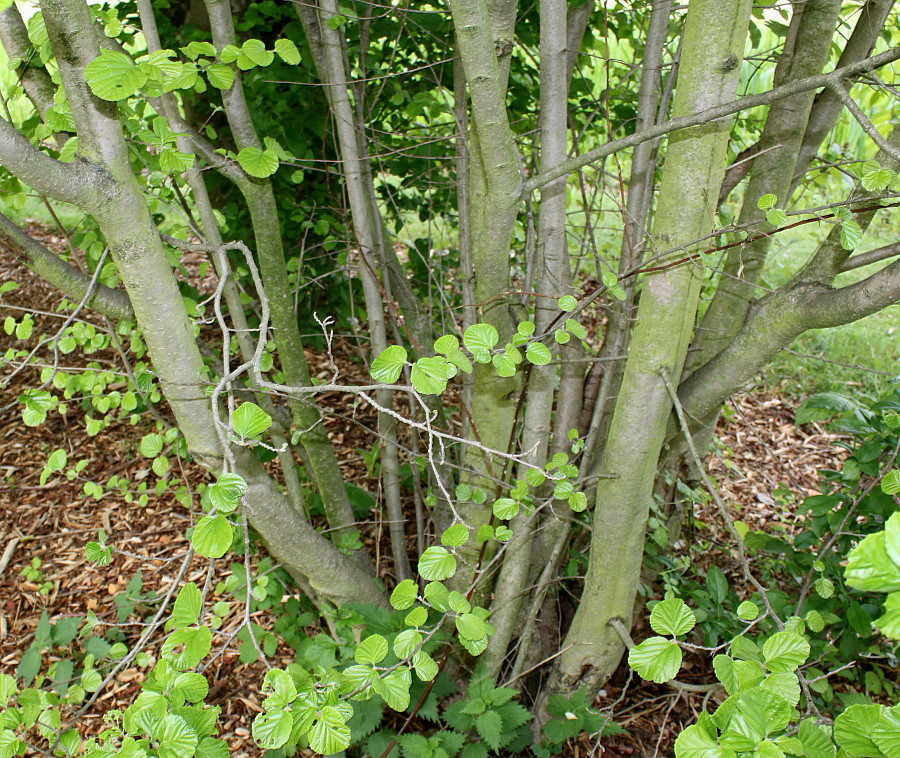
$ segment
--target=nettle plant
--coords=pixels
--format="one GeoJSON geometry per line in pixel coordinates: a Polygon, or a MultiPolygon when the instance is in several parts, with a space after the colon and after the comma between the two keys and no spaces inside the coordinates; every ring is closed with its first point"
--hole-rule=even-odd
{"type": "MultiPolygon", "coordinates": [[[[832,722],[819,711],[815,694],[829,675],[816,668],[822,657],[810,661],[813,641],[817,635],[842,619],[810,608],[803,617],[794,615],[783,620],[773,609],[768,593],[755,582],[755,601],[745,600],[735,612],[746,625],[742,633],[717,648],[698,647],[683,640],[696,626],[695,613],[680,599],[673,597],[654,603],[648,623],[658,635],[630,648],[628,663],[643,678],[659,683],[671,682],[676,688],[682,685],[674,679],[680,669],[684,650],[719,653],[712,660],[716,677],[727,698],[713,711],[701,713],[696,723],[684,730],[675,741],[676,758],[737,758],[741,756],[785,756],[887,758],[900,754],[900,705],[890,706],[874,703],[864,695],[846,697],[845,707],[832,722]]],[[[883,616],[869,621],[887,638],[900,639],[900,514],[894,509],[883,530],[867,535],[849,552],[843,571],[847,586],[862,592],[886,593],[883,616]]],[[[900,470],[891,469],[880,478],[880,491],[888,497],[900,494],[900,470]]],[[[880,418],[886,430],[896,431],[900,426],[894,402],[885,401],[880,418]]],[[[835,590],[829,579],[820,576],[816,581],[816,592],[827,601],[835,590]]],[[[843,527],[846,523],[846,513],[837,513],[843,527]]],[[[896,457],[897,445],[893,445],[891,460],[896,457]]],[[[815,567],[816,572],[824,571],[824,564],[815,567]]]]}

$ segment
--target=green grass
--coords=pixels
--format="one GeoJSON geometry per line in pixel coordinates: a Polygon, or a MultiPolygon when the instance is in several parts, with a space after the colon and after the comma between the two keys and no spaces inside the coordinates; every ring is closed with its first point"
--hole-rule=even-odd
{"type": "MultiPolygon", "coordinates": [[[[838,391],[857,396],[879,397],[889,389],[892,377],[900,377],[900,305],[895,305],[864,319],[829,330],[812,330],[802,335],[788,347],[792,351],[816,357],[799,357],[782,350],[764,370],[765,384],[771,388],[777,387],[791,397],[798,399],[817,392],[838,391]]],[[[780,236],[778,244],[773,246],[766,269],[766,280],[769,286],[781,286],[807,261],[828,228],[816,230],[812,224],[780,236]]],[[[898,238],[897,219],[888,218],[873,224],[863,241],[860,251],[878,247],[898,238]]],[[[865,278],[886,265],[882,262],[842,275],[835,281],[839,287],[865,278]]]]}

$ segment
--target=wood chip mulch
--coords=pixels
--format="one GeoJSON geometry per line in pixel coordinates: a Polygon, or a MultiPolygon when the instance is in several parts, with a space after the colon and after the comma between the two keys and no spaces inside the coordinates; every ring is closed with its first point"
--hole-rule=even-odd
{"type": "MultiPolygon", "coordinates": [[[[87,435],[83,415],[74,399],[66,417],[52,411],[44,425],[34,428],[23,425],[18,394],[40,382],[39,369],[27,368],[0,390],[0,654],[0,671],[14,676],[19,660],[32,641],[41,613],[53,621],[94,611],[103,622],[116,623],[113,598],[123,593],[133,574],[142,571],[143,593],[163,593],[175,577],[187,544],[182,533],[200,510],[187,511],[170,490],[155,493],[156,476],[136,448],[141,436],[153,430],[151,422],[116,422],[94,436],[87,435]],[[99,500],[84,495],[84,481],[106,482],[112,474],[127,479],[133,487],[147,481],[148,503],[142,506],[108,490],[99,500]],[[72,481],[54,474],[42,486],[38,479],[49,454],[60,446],[67,450],[69,464],[86,459],[86,468],[72,481]],[[83,546],[102,530],[123,553],[116,554],[110,567],[98,568],[86,561],[83,546]],[[40,560],[39,578],[22,576],[35,558],[40,560]]],[[[817,492],[816,469],[834,466],[839,456],[832,436],[816,426],[796,428],[790,401],[776,395],[755,393],[733,397],[732,413],[720,422],[710,470],[725,500],[751,528],[791,529],[795,518],[792,508],[783,502],[787,489],[803,496],[817,492]]],[[[629,729],[629,737],[618,737],[601,746],[586,736],[570,745],[573,756],[670,755],[674,735],[696,717],[703,704],[703,695],[675,693],[629,678],[621,669],[597,702],[604,707],[625,695],[615,710],[617,722],[629,729]]],[[[251,723],[263,700],[258,687],[266,670],[262,663],[242,664],[235,647],[230,645],[206,671],[212,692],[208,701],[221,706],[220,733],[236,758],[262,754],[250,736],[251,723]]],[[[55,312],[60,294],[6,254],[0,257],[0,282],[18,281],[20,288],[3,296],[0,319],[22,317],[21,307],[36,310],[34,334],[53,334],[62,322],[55,312]]],[[[332,415],[325,424],[348,480],[375,491],[358,451],[371,448],[376,420],[369,408],[357,407],[351,419],[332,415]]],[[[125,668],[79,724],[85,733],[101,729],[103,712],[128,704],[139,690],[143,672],[125,668]]],[[[378,517],[362,529],[364,542],[379,546],[379,573],[390,574],[390,549],[382,546],[387,530],[378,517]]],[[[339,356],[342,380],[366,382],[365,366],[339,356]]],[[[86,357],[111,371],[121,371],[119,357],[110,349],[86,357]]],[[[142,631],[141,615],[134,612],[122,628],[125,643],[134,642],[142,631]]],[[[195,557],[185,577],[203,587],[208,561],[195,557]]],[[[242,604],[235,601],[222,626],[223,638],[242,621],[242,604]]],[[[325,380],[331,377],[329,361],[310,352],[312,373],[325,380]]],[[[185,463],[183,474],[192,487],[209,479],[199,467],[185,463]]],[[[42,229],[31,230],[49,246],[62,250],[66,241],[42,229]]],[[[27,344],[0,330],[0,356],[11,346],[21,350],[27,344]]],[[[271,662],[282,666],[291,661],[291,651],[282,645],[271,662]]],[[[353,406],[337,395],[322,402],[342,410],[353,406]]],[[[101,326],[102,318],[84,311],[78,317],[101,326]]],[[[697,516],[714,523],[718,517],[710,510],[697,516]]],[[[337,344],[336,356],[349,355],[349,346],[337,344]]],[[[265,628],[272,620],[260,614],[254,620],[265,628]]],[[[208,280],[199,283],[201,292],[215,285],[208,280]]],[[[2,367],[3,378],[15,367],[2,367]]],[[[61,657],[52,652],[45,664],[61,657]]],[[[75,353],[62,359],[75,363],[75,353]]]]}

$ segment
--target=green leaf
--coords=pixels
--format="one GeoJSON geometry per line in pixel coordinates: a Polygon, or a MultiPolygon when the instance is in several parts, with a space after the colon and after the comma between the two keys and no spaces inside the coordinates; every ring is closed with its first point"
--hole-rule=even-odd
{"type": "Polygon", "coordinates": [[[755,619],[759,616],[759,609],[756,604],[750,601],[744,601],[738,606],[737,615],[740,619],[747,621],[751,621],[755,619]]]}
{"type": "Polygon", "coordinates": [[[681,665],[682,659],[682,652],[678,645],[662,637],[652,637],[629,650],[628,663],[642,678],[661,684],[670,680],[676,676],[681,665]]]}
{"type": "Polygon", "coordinates": [[[757,208],[763,211],[767,211],[775,207],[777,200],[777,196],[771,193],[767,193],[762,195],[757,202],[757,208]]]}
{"type": "Polygon", "coordinates": [[[317,718],[313,723],[308,735],[310,747],[319,754],[328,755],[338,753],[349,747],[351,739],[351,733],[346,724],[346,716],[340,709],[334,706],[323,706],[320,710],[317,718]]]}
{"type": "Polygon", "coordinates": [[[417,596],[417,584],[411,579],[405,579],[396,586],[391,595],[390,600],[392,607],[398,610],[405,610],[411,607],[415,603],[417,596]]]}
{"type": "Polygon", "coordinates": [[[510,520],[516,516],[520,507],[518,502],[510,498],[499,498],[494,503],[492,509],[495,517],[502,520],[510,520]]]}
{"type": "Polygon", "coordinates": [[[272,423],[272,418],[253,402],[245,402],[234,411],[231,420],[232,427],[235,433],[243,437],[255,437],[268,429],[272,423]]]}
{"type": "Polygon", "coordinates": [[[410,700],[409,688],[411,683],[411,675],[408,667],[402,666],[386,676],[373,682],[373,688],[394,711],[404,711],[409,706],[410,700]]]}
{"type": "Polygon", "coordinates": [[[891,183],[895,176],[894,172],[889,169],[878,166],[868,167],[861,177],[862,186],[869,192],[879,192],[887,188],[891,183]]]}
{"type": "Polygon", "coordinates": [[[458,547],[463,545],[469,540],[469,532],[466,526],[461,523],[456,523],[444,531],[441,537],[441,544],[448,547],[458,547]]]}
{"type": "Polygon", "coordinates": [[[900,470],[894,469],[885,474],[880,485],[882,490],[885,494],[892,495],[900,494],[900,470]]]}
{"type": "Polygon", "coordinates": [[[863,236],[863,231],[859,223],[854,220],[846,220],[841,223],[840,228],[840,246],[846,250],[854,250],[861,243],[863,236]]]}
{"type": "Polygon", "coordinates": [[[559,309],[565,312],[572,312],[578,307],[578,303],[575,297],[571,295],[569,295],[559,298],[557,305],[559,309]]]}
{"type": "Polygon", "coordinates": [[[503,723],[500,714],[493,710],[487,710],[476,717],[476,728],[479,735],[488,747],[493,750],[499,750],[503,740],[503,723]]]}
{"type": "Polygon", "coordinates": [[[687,634],[696,625],[696,618],[693,612],[682,600],[675,598],[669,598],[656,604],[651,612],[649,623],[652,629],[658,634],[665,634],[675,637],[687,634]]]}
{"type": "Polygon", "coordinates": [[[354,658],[357,663],[365,665],[375,665],[381,662],[388,653],[389,647],[385,638],[381,635],[375,634],[366,638],[358,645],[354,654],[354,658]]]}
{"type": "Polygon", "coordinates": [[[273,750],[280,748],[287,742],[290,737],[293,723],[290,712],[278,710],[258,714],[253,720],[252,734],[255,741],[263,748],[273,750]]]}
{"type": "Polygon", "coordinates": [[[162,656],[178,671],[194,668],[209,652],[211,645],[211,631],[208,625],[196,628],[190,627],[174,631],[166,639],[162,647],[162,656]]]}
{"type": "Polygon", "coordinates": [[[158,751],[159,758],[190,758],[194,753],[199,741],[196,734],[181,717],[173,714],[168,714],[157,723],[153,731],[153,738],[159,742],[158,751]]]}
{"type": "Polygon", "coordinates": [[[154,458],[161,453],[164,445],[164,441],[162,436],[156,433],[152,433],[142,437],[139,447],[141,454],[148,458],[154,458]]]}
{"type": "Polygon", "coordinates": [[[893,592],[886,595],[884,606],[884,614],[875,620],[874,624],[884,635],[893,639],[900,639],[900,592],[893,592]]]}
{"type": "Polygon", "coordinates": [[[224,555],[230,547],[233,539],[233,533],[231,525],[222,513],[214,516],[205,516],[198,521],[191,537],[191,545],[199,555],[210,558],[218,558],[224,555]]]}
{"type": "Polygon", "coordinates": [[[679,758],[735,758],[736,753],[728,748],[720,747],[716,740],[712,737],[699,725],[692,725],[679,734],[675,742],[675,755],[679,758]]]}
{"type": "Polygon", "coordinates": [[[798,737],[803,746],[805,758],[835,758],[835,747],[827,732],[816,724],[814,718],[809,718],[802,721],[799,728],[798,737]]]}
{"type": "Polygon", "coordinates": [[[417,676],[421,681],[426,682],[433,680],[438,673],[439,669],[438,664],[427,654],[422,651],[418,651],[415,655],[412,662],[417,676]]]}
{"type": "Polygon", "coordinates": [[[47,469],[53,472],[60,472],[67,466],[67,454],[65,450],[62,449],[58,449],[49,455],[46,465],[47,469]]]}
{"type": "Polygon", "coordinates": [[[207,492],[211,503],[219,512],[227,514],[233,512],[237,506],[241,497],[246,493],[248,483],[237,473],[223,473],[217,478],[216,482],[208,487],[207,492]]]}
{"type": "Polygon", "coordinates": [[[396,345],[392,345],[383,350],[372,362],[370,372],[371,375],[376,381],[391,384],[396,383],[407,360],[407,351],[402,346],[396,345]]]}
{"type": "Polygon", "coordinates": [[[425,599],[438,611],[442,613],[447,611],[450,606],[450,594],[446,587],[439,581],[432,581],[425,585],[423,592],[425,599]]]}
{"type": "Polygon", "coordinates": [[[847,584],[858,591],[891,592],[900,591],[900,566],[891,560],[886,549],[886,532],[879,532],[867,536],[850,552],[844,572],[847,584]]]}
{"type": "Polygon", "coordinates": [[[99,56],[85,66],[84,71],[85,78],[92,91],[98,98],[108,101],[117,101],[122,100],[136,93],[148,80],[145,73],[135,65],[131,57],[123,53],[104,49],[99,56]]]}
{"type": "Polygon", "coordinates": [[[566,344],[570,341],[571,337],[569,333],[562,329],[556,329],[554,333],[554,337],[555,341],[559,344],[566,344]]]}
{"type": "Polygon", "coordinates": [[[181,628],[192,625],[197,623],[201,609],[201,593],[195,583],[189,582],[184,585],[180,590],[173,605],[172,614],[172,623],[175,628],[181,628]]]}
{"type": "Polygon", "coordinates": [[[171,148],[168,148],[160,152],[159,157],[161,170],[165,173],[171,175],[181,174],[193,165],[194,157],[191,153],[184,153],[171,148]]]}
{"type": "Polygon", "coordinates": [[[814,582],[814,587],[818,595],[824,599],[830,599],[834,594],[835,589],[834,584],[831,580],[825,577],[821,577],[814,582]]]}
{"type": "Polygon", "coordinates": [[[499,376],[504,377],[510,377],[514,375],[516,371],[516,365],[507,354],[503,353],[504,354],[497,354],[492,356],[492,362],[499,376]]]}
{"type": "Polygon", "coordinates": [[[583,492],[574,492],[568,499],[568,503],[571,509],[575,512],[583,512],[588,506],[587,495],[583,492]]]}
{"type": "Polygon", "coordinates": [[[276,172],[279,166],[279,161],[277,153],[273,150],[269,149],[263,150],[257,147],[245,147],[238,153],[237,158],[238,162],[243,170],[252,177],[261,179],[270,176],[276,172]]]}
{"type": "Polygon", "coordinates": [[[226,65],[221,63],[212,63],[207,67],[206,72],[207,77],[211,85],[216,88],[222,90],[229,90],[233,86],[235,75],[233,69],[226,65]]]}
{"type": "Polygon", "coordinates": [[[274,51],[287,65],[296,65],[300,63],[301,59],[300,53],[296,45],[292,40],[285,38],[280,38],[274,42],[274,51]]]}
{"type": "Polygon", "coordinates": [[[401,632],[396,636],[393,645],[393,649],[396,656],[402,660],[412,655],[413,651],[422,643],[422,636],[416,629],[409,629],[401,632]]]}
{"type": "Polygon", "coordinates": [[[524,321],[517,324],[517,333],[525,337],[529,337],[534,334],[536,327],[535,323],[531,321],[524,321]]]}
{"type": "Polygon", "coordinates": [[[499,335],[496,329],[492,325],[483,323],[481,324],[475,324],[467,328],[464,334],[464,345],[470,352],[474,354],[479,352],[490,351],[495,347],[499,340],[499,335]]]}
{"type": "Polygon", "coordinates": [[[781,227],[787,222],[787,215],[785,211],[777,208],[773,208],[765,212],[767,222],[774,227],[781,227]]]}
{"type": "Polygon", "coordinates": [[[475,641],[482,639],[486,633],[485,622],[480,618],[471,613],[465,613],[455,618],[455,623],[457,630],[462,637],[468,640],[475,641]]]}
{"type": "Polygon", "coordinates": [[[424,357],[418,359],[413,365],[410,375],[411,382],[415,389],[422,394],[429,395],[441,395],[446,388],[447,382],[456,372],[454,366],[441,357],[424,357]]]}
{"type": "Polygon", "coordinates": [[[526,357],[533,365],[542,366],[549,364],[551,360],[551,354],[548,348],[540,342],[531,342],[526,349],[526,357]]]}
{"type": "Polygon", "coordinates": [[[209,687],[208,682],[202,674],[194,672],[186,672],[177,675],[170,690],[170,697],[177,694],[178,697],[192,703],[198,703],[205,699],[208,693],[209,687]]]}
{"type": "Polygon", "coordinates": [[[856,758],[880,758],[883,754],[872,738],[875,727],[886,709],[880,705],[852,705],[836,717],[834,728],[834,738],[838,745],[850,755],[856,758]]]}
{"type": "Polygon", "coordinates": [[[775,633],[763,645],[763,655],[767,668],[773,672],[791,672],[797,669],[809,657],[810,647],[808,640],[796,633],[784,631],[775,633]]]}
{"type": "Polygon", "coordinates": [[[582,340],[586,338],[586,330],[579,322],[573,319],[566,319],[565,326],[566,331],[567,331],[577,338],[582,340]]]}
{"type": "Polygon", "coordinates": [[[420,559],[418,565],[418,569],[421,576],[428,581],[435,580],[443,580],[452,577],[456,571],[456,559],[443,547],[434,546],[425,550],[420,559]]]}
{"type": "Polygon", "coordinates": [[[875,728],[872,740],[879,748],[883,754],[889,758],[897,758],[900,754],[900,708],[896,707],[884,711],[875,728]]]}
{"type": "Polygon", "coordinates": [[[264,43],[257,39],[248,39],[243,44],[241,48],[242,55],[237,58],[237,66],[243,70],[248,70],[257,66],[265,67],[271,64],[274,59],[274,53],[270,51],[266,50],[264,43]]]}
{"type": "Polygon", "coordinates": [[[428,612],[426,608],[422,606],[419,606],[414,609],[405,617],[404,622],[407,626],[418,627],[427,623],[428,617],[428,612]]]}

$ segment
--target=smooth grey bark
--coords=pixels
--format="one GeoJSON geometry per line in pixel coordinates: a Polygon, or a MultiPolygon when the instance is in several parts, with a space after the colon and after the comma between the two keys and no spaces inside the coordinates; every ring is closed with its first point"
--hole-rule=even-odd
{"type": "MultiPolygon", "coordinates": [[[[633,270],[642,258],[649,210],[652,197],[652,178],[656,168],[657,149],[655,141],[646,141],[637,145],[633,150],[618,271],[620,277],[633,270]]],[[[635,132],[641,132],[656,123],[658,114],[662,63],[673,0],[655,0],[652,5],[642,63],[642,74],[638,97],[635,132]]],[[[624,362],[606,362],[600,364],[603,372],[595,400],[583,458],[583,473],[592,474],[605,437],[624,370],[624,362]]],[[[602,359],[625,354],[633,325],[636,279],[631,277],[623,280],[624,300],[613,300],[603,344],[598,357],[602,359]]]]}
{"type": "MultiPolygon", "coordinates": [[[[204,366],[176,282],[141,191],[133,175],[115,104],[98,100],[91,94],[83,75],[83,67],[98,55],[99,47],[91,14],[84,0],[46,0],[40,4],[78,131],[80,151],[88,156],[97,182],[88,209],[100,226],[126,288],[162,388],[193,456],[216,474],[221,470],[223,457],[203,374],[204,366]]],[[[274,557],[302,579],[308,579],[321,596],[333,602],[387,602],[375,588],[371,576],[342,554],[295,513],[248,449],[238,448],[232,452],[239,463],[238,472],[249,482],[245,503],[249,517],[274,557]]],[[[14,162],[6,153],[0,142],[0,157],[4,166],[14,162]]]]}
{"type": "Polygon", "coordinates": [[[43,120],[47,110],[52,106],[56,88],[45,68],[28,59],[28,51],[32,46],[25,24],[17,6],[14,4],[0,13],[0,40],[9,60],[18,59],[22,61],[16,70],[23,88],[43,120]]]}
{"type": "MultiPolygon", "coordinates": [[[[788,206],[790,189],[795,171],[796,159],[806,131],[814,96],[811,90],[771,104],[759,143],[759,154],[755,157],[738,222],[741,226],[760,224],[764,232],[774,228],[765,221],[765,212],[758,208],[757,202],[765,193],[777,195],[779,207],[788,206]]],[[[714,297],[702,321],[694,352],[686,367],[689,372],[702,365],[728,344],[743,322],[746,312],[756,295],[756,287],[771,244],[771,237],[765,236],[728,252],[714,297]]],[[[791,29],[775,71],[775,87],[793,79],[817,74],[826,65],[841,6],[840,0],[808,0],[794,8],[791,29]]]]}
{"type": "MultiPolygon", "coordinates": [[[[289,286],[277,206],[271,184],[268,180],[254,180],[242,174],[237,183],[250,211],[260,269],[272,313],[272,325],[279,358],[288,384],[296,386],[310,386],[310,378],[296,316],[293,309],[292,290],[289,286]]],[[[341,531],[352,528],[355,521],[334,451],[321,425],[321,416],[314,405],[295,399],[290,403],[295,426],[300,433],[300,442],[307,454],[329,523],[337,540],[341,531]]],[[[227,119],[238,148],[262,146],[252,122],[244,94],[240,74],[237,70],[232,88],[222,93],[227,119]]],[[[214,42],[218,50],[236,41],[231,5],[227,0],[205,0],[214,42]]]]}
{"type": "MultiPolygon", "coordinates": [[[[632,617],[642,561],[646,524],[656,467],[672,404],[659,370],[679,375],[691,340],[701,281],[698,269],[690,265],[645,278],[632,343],[601,466],[615,478],[602,480],[598,486],[588,570],[583,593],[556,667],[553,690],[566,691],[583,682],[591,688],[606,679],[615,669],[625,648],[609,621],[618,617],[628,626],[632,617]]],[[[710,198],[717,198],[724,171],[730,121],[721,120],[687,131],[681,131],[670,137],[652,241],[664,249],[682,244],[689,245],[715,228],[715,209],[710,207],[710,198]]],[[[691,0],[684,28],[684,48],[674,106],[675,115],[703,112],[726,100],[736,89],[751,5],[748,0],[691,0]]]]}
{"type": "MultiPolygon", "coordinates": [[[[243,361],[247,362],[253,360],[255,349],[238,288],[229,268],[225,254],[220,256],[214,253],[210,257],[219,278],[225,281],[223,293],[243,361]]],[[[184,173],[190,187],[201,226],[200,231],[211,250],[216,252],[224,244],[202,174],[196,162],[184,173]]],[[[269,431],[281,467],[289,499],[304,517],[308,516],[305,505],[305,499],[291,449],[277,424],[269,431]]],[[[177,129],[181,120],[177,102],[171,93],[165,93],[158,100],[157,108],[166,119],[176,136],[176,146],[179,151],[189,154],[193,152],[190,138],[177,129]]],[[[149,54],[162,49],[151,0],[136,0],[142,29],[149,54]]],[[[256,391],[254,399],[260,407],[274,419],[279,415],[269,395],[256,391]]]]}
{"type": "MultiPolygon", "coordinates": [[[[470,221],[472,262],[475,274],[475,298],[481,322],[493,325],[500,335],[500,345],[505,344],[516,328],[510,307],[515,304],[509,295],[509,249],[518,209],[520,182],[517,155],[505,105],[507,79],[515,16],[515,2],[506,0],[449,0],[471,104],[470,140],[469,144],[472,216],[470,221]]],[[[478,364],[476,368],[472,394],[469,433],[486,448],[506,451],[510,444],[517,402],[514,396],[521,383],[519,376],[500,378],[492,366],[478,364]]],[[[469,475],[469,483],[493,492],[494,482],[502,472],[502,464],[481,450],[469,446],[464,453],[464,466],[476,475],[469,475]]],[[[456,509],[473,534],[490,519],[490,508],[469,503],[459,503],[456,509]]],[[[468,564],[474,567],[481,551],[473,539],[461,552],[468,564]]],[[[454,578],[456,589],[469,587],[473,571],[463,566],[454,578]]]]}
{"type": "MultiPolygon", "coordinates": [[[[92,277],[66,262],[28,234],[8,218],[0,213],[0,242],[21,258],[26,265],[39,276],[55,286],[68,296],[79,301],[83,299],[91,283],[92,277]]],[[[85,302],[85,306],[114,320],[129,319],[134,316],[128,296],[125,292],[97,283],[90,299],[85,302]]]]}
{"type": "MultiPolygon", "coordinates": [[[[375,214],[373,199],[366,191],[367,175],[365,164],[368,160],[367,151],[360,149],[358,130],[363,126],[354,116],[349,97],[346,72],[344,66],[344,40],[341,33],[329,27],[328,20],[338,12],[336,0],[319,0],[320,15],[319,22],[325,70],[323,74],[335,122],[341,163],[361,265],[360,269],[371,341],[371,359],[375,358],[388,346],[381,286],[376,273],[380,267],[376,251],[380,243],[380,220],[375,214]]],[[[397,420],[388,413],[379,413],[378,428],[382,440],[381,457],[385,504],[389,521],[389,531],[395,570],[398,579],[403,580],[412,576],[406,545],[406,535],[400,492],[397,420]]],[[[391,390],[377,390],[376,397],[379,405],[388,410],[394,405],[391,390]]]]}
{"type": "MultiPolygon", "coordinates": [[[[566,0],[540,0],[540,129],[541,137],[540,166],[543,171],[567,158],[568,68],[566,0]]],[[[571,293],[568,251],[566,237],[566,179],[562,178],[542,188],[534,263],[534,287],[541,297],[535,298],[535,334],[546,333],[559,312],[556,303],[559,297],[571,293]]],[[[526,596],[535,536],[535,516],[523,509],[510,524],[513,536],[506,548],[492,603],[492,622],[497,632],[490,640],[484,658],[488,671],[496,677],[506,655],[509,642],[520,627],[520,612],[526,596]]],[[[553,426],[551,418],[556,387],[557,367],[552,363],[543,366],[530,366],[527,383],[521,448],[524,461],[541,466],[546,460],[553,426]]],[[[556,434],[565,436],[567,430],[556,427],[556,434]]]]}

